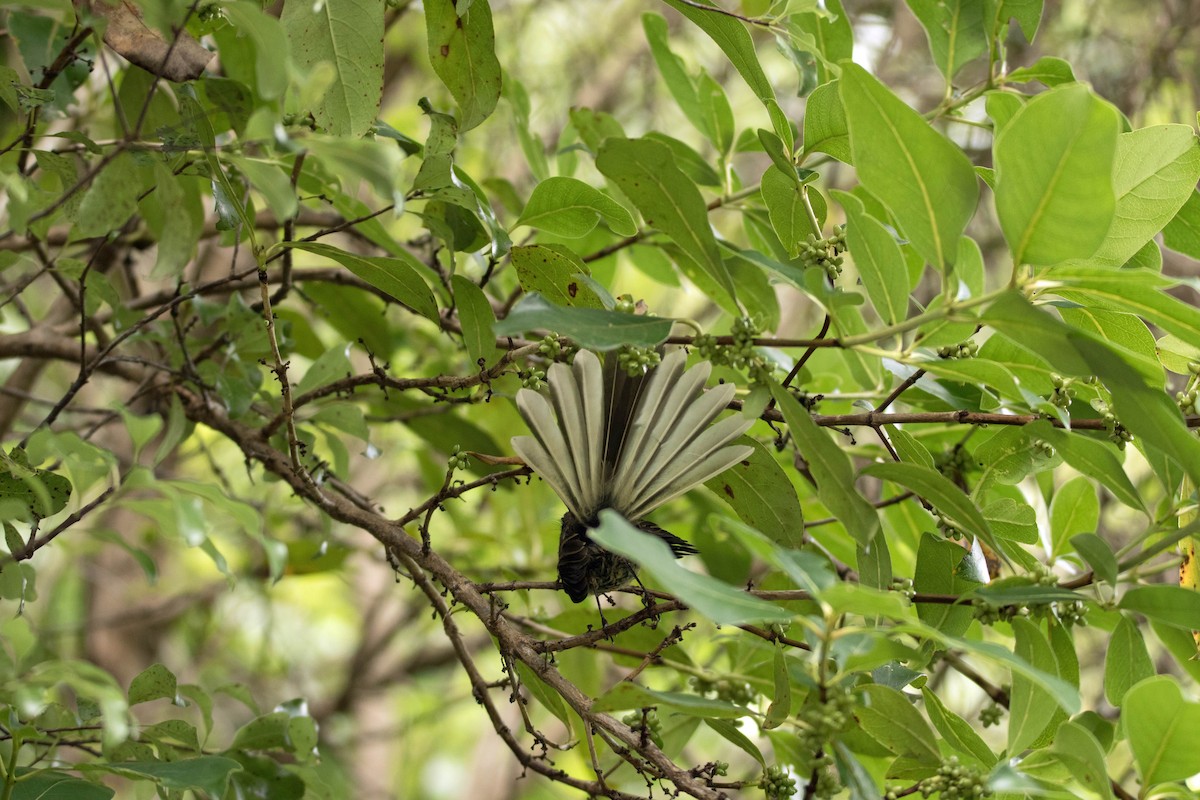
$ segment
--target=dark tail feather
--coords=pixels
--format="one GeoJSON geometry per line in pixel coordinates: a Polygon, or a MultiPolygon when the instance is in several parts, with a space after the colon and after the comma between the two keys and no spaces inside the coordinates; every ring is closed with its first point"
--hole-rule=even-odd
{"type": "Polygon", "coordinates": [[[685,555],[692,555],[700,552],[694,545],[652,523],[645,520],[636,522],[636,527],[643,532],[651,534],[659,538],[669,546],[677,559],[685,555]]]}

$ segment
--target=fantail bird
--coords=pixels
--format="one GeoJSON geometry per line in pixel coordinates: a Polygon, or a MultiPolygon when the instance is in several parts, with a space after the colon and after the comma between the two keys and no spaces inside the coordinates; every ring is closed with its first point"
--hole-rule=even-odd
{"type": "Polygon", "coordinates": [[[731,400],[736,388],[731,383],[703,390],[712,365],[704,361],[685,371],[685,351],[675,349],[645,373],[630,376],[611,355],[604,367],[594,352],[579,350],[572,365],[553,363],[548,370],[549,399],[530,388],[518,391],[517,406],[534,436],[513,436],[512,446],[525,463],[549,484],[569,510],[562,516],[558,563],[559,583],[574,602],[622,587],[636,577],[635,564],[591,541],[587,530],[598,525],[599,511],[612,508],[643,532],[662,539],[677,557],[698,552],[691,544],[642,518],[651,511],[751,455],[752,447],[730,444],[754,423],[738,415],[710,425],[731,400]]]}

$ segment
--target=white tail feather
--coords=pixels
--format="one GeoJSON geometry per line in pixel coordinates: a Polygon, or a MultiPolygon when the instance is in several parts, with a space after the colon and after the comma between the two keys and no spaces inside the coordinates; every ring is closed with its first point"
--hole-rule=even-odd
{"type": "Polygon", "coordinates": [[[525,462],[548,482],[578,520],[589,521],[606,503],[632,521],[749,456],[752,448],[728,444],[751,427],[753,420],[733,417],[711,424],[728,404],[736,389],[730,384],[703,391],[712,367],[707,361],[685,371],[686,356],[681,349],[669,353],[649,374],[632,408],[614,409],[599,358],[588,350],[579,351],[571,368],[558,364],[550,366],[548,379],[552,401],[528,389],[519,390],[516,405],[534,435],[513,437],[513,447],[525,462]],[[608,454],[607,462],[616,465],[608,475],[604,447],[612,414],[629,414],[630,420],[616,453],[608,454]]]}

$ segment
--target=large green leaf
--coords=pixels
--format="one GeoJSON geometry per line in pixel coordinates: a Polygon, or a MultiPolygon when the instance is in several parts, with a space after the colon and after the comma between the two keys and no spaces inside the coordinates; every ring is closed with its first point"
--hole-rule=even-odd
{"type": "Polygon", "coordinates": [[[1026,427],[1030,434],[1052,445],[1057,453],[1073,468],[1084,475],[1101,482],[1119,501],[1132,508],[1142,511],[1146,508],[1139,494],[1124,470],[1113,445],[1081,434],[1074,434],[1054,427],[1045,421],[1038,421],[1026,427]]]}
{"type": "Polygon", "coordinates": [[[1144,786],[1148,788],[1162,782],[1186,779],[1200,772],[1200,716],[1200,705],[1186,701],[1175,678],[1157,675],[1140,682],[1126,693],[1122,710],[1122,722],[1144,786]]]}
{"type": "Polygon", "coordinates": [[[961,150],[932,128],[925,120],[862,67],[845,61],[839,87],[848,125],[854,164],[862,185],[886,205],[913,246],[930,263],[942,271],[955,262],[960,236],[975,212],[979,194],[978,181],[972,165],[961,150]]]}
{"type": "Polygon", "coordinates": [[[292,56],[299,67],[308,71],[311,80],[321,68],[332,68],[327,88],[317,103],[308,107],[318,124],[335,136],[358,137],[370,130],[377,116],[383,87],[383,57],[384,9],[370,0],[324,0],[316,5],[299,2],[284,3],[280,18],[291,45],[292,56]]]}
{"type": "MultiPolygon", "coordinates": [[[[1008,751],[1010,755],[1016,755],[1039,738],[1059,708],[1043,687],[1023,673],[1014,673],[1011,696],[1008,738],[1008,751]]],[[[1014,655],[1030,666],[1046,674],[1057,676],[1058,672],[1057,660],[1050,645],[1045,636],[1035,624],[1025,619],[1017,618],[1012,623],[1015,636],[1014,655]]]]}
{"type": "Polygon", "coordinates": [[[970,723],[946,707],[940,698],[927,687],[922,687],[922,695],[927,713],[934,726],[949,745],[959,752],[978,761],[986,767],[990,767],[996,763],[996,756],[970,723]]]}
{"type": "Polygon", "coordinates": [[[965,534],[977,537],[995,547],[995,542],[988,524],[979,510],[967,495],[957,486],[937,471],[922,465],[900,462],[886,462],[869,465],[862,470],[862,474],[886,480],[911,490],[927,501],[965,534]]]}
{"type": "Polygon", "coordinates": [[[552,177],[537,183],[515,226],[526,225],[570,238],[582,237],[592,231],[600,220],[604,220],[611,230],[621,236],[630,236],[636,233],[636,226],[628,211],[614,200],[597,189],[577,179],[566,177],[552,177]]]}
{"type": "Polygon", "coordinates": [[[501,69],[495,54],[495,45],[491,11],[487,0],[473,0],[462,15],[458,13],[455,0],[426,0],[423,5],[425,10],[429,57],[434,70],[458,103],[460,111],[458,123],[459,130],[465,131],[477,126],[495,110],[501,91],[501,69]]]}
{"type": "Polygon", "coordinates": [[[806,101],[804,119],[804,152],[806,156],[814,152],[824,152],[845,163],[852,163],[848,128],[840,94],[838,81],[832,81],[816,88],[806,101]]]}
{"type": "Polygon", "coordinates": [[[1190,125],[1158,125],[1121,134],[1118,139],[1113,177],[1116,203],[1112,225],[1103,243],[1092,257],[1094,262],[1115,266],[1124,264],[1172,220],[1194,191],[1200,175],[1200,143],[1190,125]]]}
{"type": "Polygon", "coordinates": [[[847,454],[832,441],[829,434],[816,425],[808,411],[785,389],[773,384],[772,393],[801,455],[805,458],[816,481],[819,497],[832,514],[840,520],[854,539],[862,546],[869,546],[879,529],[878,513],[854,487],[853,466],[847,454]]]}
{"type": "MultiPolygon", "coordinates": [[[[790,256],[794,258],[799,254],[801,244],[811,235],[822,237],[822,232],[814,229],[804,202],[802,186],[794,179],[796,171],[790,164],[786,165],[789,175],[772,163],[763,174],[760,189],[773,229],[790,256]]],[[[814,187],[811,195],[819,197],[814,187]]]]}
{"type": "Polygon", "coordinates": [[[1200,628],[1200,592],[1179,586],[1165,585],[1145,585],[1132,588],[1123,596],[1119,605],[1122,609],[1141,613],[1152,620],[1177,627],[1193,630],[1200,628]]]}
{"type": "Polygon", "coordinates": [[[436,300],[432,292],[418,272],[426,268],[413,256],[406,254],[401,258],[360,256],[320,242],[283,242],[281,246],[303,250],[339,262],[358,277],[402,303],[438,325],[439,318],[436,300]]]}
{"type": "Polygon", "coordinates": [[[1155,669],[1147,649],[1143,632],[1128,616],[1123,614],[1108,641],[1104,665],[1104,690],[1107,701],[1114,707],[1121,707],[1125,695],[1129,689],[1142,680],[1155,675],[1155,669]]]}
{"type": "Polygon", "coordinates": [[[645,139],[609,138],[603,142],[596,160],[597,169],[616,184],[637,207],[648,225],[670,236],[688,257],[732,298],[736,299],[736,290],[723,262],[708,219],[706,204],[697,187],[676,165],[669,149],[661,143],[645,139]]]}
{"type": "Polygon", "coordinates": [[[717,623],[734,625],[756,622],[783,622],[791,619],[792,613],[755,597],[710,576],[690,571],[681,566],[663,541],[637,530],[616,512],[605,510],[600,513],[600,526],[588,532],[593,540],[610,550],[632,560],[653,577],[658,583],[696,611],[717,623]]]}
{"type": "Polygon", "coordinates": [[[571,306],[589,308],[603,308],[603,302],[590,283],[586,266],[572,251],[556,245],[513,246],[510,256],[522,288],[526,291],[539,293],[556,306],[571,306]]]}
{"type": "Polygon", "coordinates": [[[876,740],[897,755],[910,757],[927,764],[937,764],[941,760],[934,731],[909,699],[895,689],[879,684],[868,684],[863,691],[865,702],[856,709],[855,715],[863,729],[876,740]]]}
{"type": "Polygon", "coordinates": [[[988,51],[988,35],[984,25],[984,5],[976,0],[905,0],[925,30],[935,63],[949,82],[965,64],[988,51]]]}
{"type": "Polygon", "coordinates": [[[1019,293],[1011,292],[1001,296],[983,315],[984,321],[1024,347],[1035,350],[1062,374],[1077,376],[1097,375],[1111,392],[1116,414],[1120,422],[1133,433],[1143,438],[1144,443],[1170,457],[1200,483],[1200,443],[1188,431],[1178,407],[1162,390],[1148,386],[1140,375],[1103,342],[1089,333],[1075,329],[1034,308],[1019,293]]]}
{"type": "Polygon", "coordinates": [[[1083,84],[1070,84],[1047,91],[1024,105],[998,133],[994,146],[996,206],[1002,229],[1016,264],[1051,265],[1075,258],[1086,258],[1096,252],[1112,224],[1115,205],[1113,185],[1113,164],[1118,132],[1118,113],[1112,106],[1096,97],[1083,84]]]}
{"type": "Polygon", "coordinates": [[[1167,247],[1200,260],[1200,191],[1193,191],[1175,216],[1163,229],[1163,242],[1167,247]]]}
{"type": "Polygon", "coordinates": [[[554,305],[538,294],[534,293],[522,298],[505,319],[494,323],[493,332],[498,336],[514,336],[537,330],[545,330],[569,337],[580,347],[601,351],[608,351],[627,343],[648,348],[662,343],[669,335],[673,320],[663,318],[630,314],[593,308],[568,308],[554,305]]]}
{"type": "Polygon", "coordinates": [[[833,196],[843,207],[847,220],[847,245],[868,296],[883,322],[890,325],[906,318],[908,305],[908,276],[906,264],[898,243],[882,222],[868,214],[861,200],[848,192],[834,191],[833,196]]]}
{"type": "Polygon", "coordinates": [[[802,510],[793,485],[787,474],[768,450],[756,441],[743,436],[737,443],[752,446],[753,451],[748,458],[734,465],[721,474],[707,481],[705,485],[729,505],[743,522],[761,532],[780,546],[800,548],[804,542],[802,510]]]}

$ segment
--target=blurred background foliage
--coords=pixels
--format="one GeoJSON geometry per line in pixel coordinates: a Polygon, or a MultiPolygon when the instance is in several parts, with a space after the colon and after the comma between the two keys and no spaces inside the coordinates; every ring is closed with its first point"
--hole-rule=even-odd
{"type": "MultiPolygon", "coordinates": [[[[573,791],[540,779],[522,779],[521,768],[488,725],[426,599],[393,572],[374,539],[294,501],[292,487],[264,477],[226,437],[176,418],[136,418],[138,402],[123,383],[99,381],[88,385],[53,428],[33,435],[30,450],[45,455],[73,453],[93,471],[70,476],[77,493],[99,486],[114,470],[125,472],[138,450],[162,435],[180,447],[161,447],[153,490],[127,486],[124,500],[37,554],[36,575],[5,569],[1,631],[10,659],[85,661],[112,675],[122,688],[156,661],[201,687],[240,686],[265,709],[302,697],[320,732],[321,759],[309,776],[333,797],[510,800],[573,796],[573,791]],[[109,425],[113,410],[127,415],[125,426],[109,425]]],[[[508,79],[500,111],[459,141],[455,162],[486,185],[503,226],[510,227],[535,180],[530,151],[564,166],[578,159],[578,177],[598,183],[589,159],[579,159],[569,108],[606,112],[632,136],[660,130],[691,144],[711,165],[722,159],[672,102],[642,32],[642,13],[658,10],[670,24],[670,44],[693,74],[702,67],[727,92],[739,130],[770,126],[765,110],[711,39],[664,6],[630,0],[495,0],[496,52],[508,79]]],[[[1062,57],[1137,126],[1191,120],[1200,104],[1200,4],[1194,0],[1048,0],[1034,44],[1013,33],[1009,61],[1029,65],[1044,54],[1062,57]]],[[[326,406],[325,433],[307,444],[394,518],[421,504],[442,484],[453,447],[503,456],[521,423],[508,402],[472,403],[469,415],[395,391],[369,400],[365,431],[326,406]]],[[[395,375],[469,375],[472,365],[438,327],[337,282],[303,281],[277,314],[297,377],[332,350],[346,357],[328,362],[329,375],[369,370],[376,357],[395,375]]],[[[470,494],[433,516],[429,531],[437,551],[476,581],[552,580],[561,506],[544,484],[536,482],[470,494]]],[[[937,106],[947,88],[933,64],[924,32],[904,3],[844,0],[854,38],[854,57],[917,109],[937,106]]],[[[420,141],[430,126],[418,98],[443,111],[454,104],[430,67],[420,5],[399,0],[387,10],[381,121],[420,141]]],[[[706,329],[725,334],[732,320],[645,248],[634,247],[589,263],[599,284],[644,300],[652,311],[700,320],[706,329]]],[[[663,510],[657,521],[700,545],[707,570],[735,584],[749,577],[750,560],[711,519],[714,496],[696,492],[663,510]]],[[[556,665],[582,688],[597,693],[660,641],[664,632],[630,630],[603,659],[581,649],[560,653],[556,665]]],[[[55,126],[101,141],[122,132],[104,88],[106,72],[95,70],[55,126]]],[[[755,32],[760,57],[785,113],[797,123],[803,115],[804,78],[765,33],[755,32]]],[[[569,607],[558,593],[536,592],[513,599],[514,609],[554,629],[579,632],[595,621],[592,609],[569,607]]],[[[268,356],[258,318],[239,292],[204,300],[222,326],[244,325],[251,333],[237,340],[243,365],[268,356]]],[[[189,280],[197,281],[251,268],[254,253],[226,232],[203,241],[189,280]]],[[[690,653],[705,671],[744,685],[747,662],[762,658],[719,631],[690,653]]],[[[1076,634],[1081,668],[1097,687],[1115,614],[1097,611],[1092,628],[1076,634]]],[[[820,309],[796,296],[781,295],[777,337],[812,336],[821,325],[820,309]]],[[[967,719],[976,717],[990,699],[952,672],[941,672],[930,684],[967,719]]],[[[24,434],[49,411],[17,390],[0,399],[6,434],[24,434]]],[[[213,739],[226,740],[254,714],[231,692],[213,694],[213,739]]],[[[849,357],[829,349],[816,355],[810,368],[823,392],[851,382],[849,357]]],[[[77,378],[75,364],[38,362],[38,397],[57,397],[77,378]]],[[[758,175],[767,162],[762,151],[736,153],[719,181],[736,193],[740,174],[758,175]]],[[[991,136],[963,124],[948,131],[980,163],[987,163],[991,136]]],[[[1000,264],[1005,247],[996,224],[974,227],[989,267],[1000,264]]],[[[231,373],[209,376],[226,398],[253,394],[255,378],[231,373]]],[[[1151,506],[1163,499],[1149,469],[1134,456],[1126,465],[1151,506]]],[[[424,221],[413,213],[384,223],[397,240],[421,241],[424,221]]],[[[1105,497],[1101,529],[1118,537],[1132,511],[1105,497]]],[[[34,318],[48,314],[57,297],[44,277],[44,293],[17,292],[34,318]]],[[[702,729],[689,745],[690,763],[704,763],[721,738],[702,729]]],[[[821,189],[851,188],[850,170],[829,160],[822,172],[821,189]]],[[[1194,278],[1196,261],[1165,250],[1164,273],[1194,278]]],[[[581,748],[553,756],[567,770],[587,773],[587,754],[581,748]]],[[[484,655],[492,645],[480,625],[465,623],[468,647],[484,655]]],[[[411,185],[421,162],[395,158],[396,185],[411,185]]],[[[135,248],[120,254],[136,272],[151,268],[154,254],[135,248]]],[[[134,72],[118,74],[118,95],[146,96],[134,72]]],[[[897,565],[913,563],[916,540],[892,544],[897,565]]],[[[768,0],[745,0],[740,12],[751,17],[768,12],[768,0]]],[[[477,279],[489,266],[478,258],[460,264],[461,273],[477,279]]],[[[1154,646],[1157,670],[1177,674],[1182,668],[1154,646]]],[[[9,332],[21,329],[20,310],[9,304],[3,322],[9,332]]],[[[270,79],[260,64],[231,62],[229,68],[270,79]]],[[[854,547],[832,537],[825,544],[849,562],[854,547]]],[[[13,114],[0,120],[6,143],[19,129],[13,114]]],[[[509,727],[520,729],[520,715],[515,705],[502,706],[509,727]]],[[[577,252],[599,251],[609,240],[597,233],[595,247],[575,241],[577,252]]],[[[481,660],[493,680],[502,676],[498,658],[481,660]]],[[[337,158],[330,154],[322,168],[337,182],[337,158]]],[[[8,361],[3,374],[10,380],[26,367],[8,361]]],[[[711,216],[718,229],[735,219],[718,211],[711,216]]],[[[298,254],[298,269],[325,262],[298,254]]],[[[518,383],[509,376],[496,391],[510,394],[518,383]]],[[[150,710],[138,714],[144,726],[159,721],[150,710]]],[[[489,470],[473,461],[468,480],[489,470]]],[[[885,513],[917,514],[908,503],[885,513]]],[[[120,303],[103,312],[120,318],[120,303]]]]}

